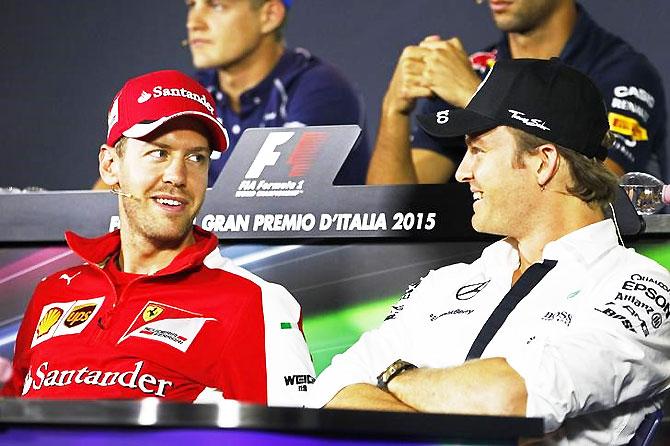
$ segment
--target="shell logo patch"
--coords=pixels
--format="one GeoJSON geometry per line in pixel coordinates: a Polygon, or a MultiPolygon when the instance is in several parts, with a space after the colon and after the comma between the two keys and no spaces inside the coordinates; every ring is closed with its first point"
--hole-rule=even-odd
{"type": "Polygon", "coordinates": [[[148,304],[145,308],[142,314],[142,317],[145,322],[149,322],[159,316],[164,310],[164,308],[158,305],[152,304],[148,304]]]}
{"type": "Polygon", "coordinates": [[[53,307],[48,310],[42,317],[39,322],[37,326],[36,334],[37,338],[39,338],[48,333],[50,329],[54,327],[64,313],[62,309],[58,307],[53,307]]]}
{"type": "Polygon", "coordinates": [[[31,348],[43,342],[58,336],[81,333],[88,325],[95,315],[101,308],[105,298],[103,296],[96,298],[54,303],[44,306],[37,324],[31,345],[31,348]]]}

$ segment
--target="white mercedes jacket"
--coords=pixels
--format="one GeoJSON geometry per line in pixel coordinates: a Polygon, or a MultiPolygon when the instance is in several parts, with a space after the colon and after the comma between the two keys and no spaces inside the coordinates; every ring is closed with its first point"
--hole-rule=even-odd
{"type": "MultiPolygon", "coordinates": [[[[556,265],[534,286],[509,315],[483,352],[482,357],[503,357],[525,380],[528,394],[527,416],[544,418],[547,443],[565,445],[626,444],[646,414],[658,408],[659,394],[670,387],[670,275],[666,269],[649,259],[619,245],[612,220],[606,220],[580,229],[546,245],[542,259],[557,261],[556,265]]],[[[512,274],[519,264],[517,251],[507,240],[501,240],[486,248],[481,257],[471,264],[456,264],[432,271],[418,283],[411,285],[380,327],[364,334],[348,351],[334,358],[331,365],[319,377],[310,395],[310,407],[322,407],[342,388],[355,383],[376,384],[376,376],[398,357],[422,367],[441,368],[462,365],[474,340],[493,311],[510,289],[512,274]]]]}

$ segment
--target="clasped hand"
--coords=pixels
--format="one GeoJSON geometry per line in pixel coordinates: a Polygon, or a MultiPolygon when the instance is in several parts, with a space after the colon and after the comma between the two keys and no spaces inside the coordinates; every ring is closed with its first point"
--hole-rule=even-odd
{"type": "Polygon", "coordinates": [[[438,36],[428,36],[417,46],[409,46],[404,49],[398,63],[385,99],[385,106],[393,112],[408,114],[412,111],[418,98],[436,96],[458,107],[464,107],[472,96],[480,82],[479,77],[473,71],[467,54],[458,38],[443,40],[438,36]]]}

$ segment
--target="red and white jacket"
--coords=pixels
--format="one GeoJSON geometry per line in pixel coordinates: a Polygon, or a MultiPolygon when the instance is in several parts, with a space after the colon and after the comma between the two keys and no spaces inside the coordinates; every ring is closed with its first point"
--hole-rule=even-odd
{"type": "Polygon", "coordinates": [[[93,239],[86,239],[70,232],[65,235],[70,248],[88,263],[48,276],[39,284],[27,309],[17,337],[13,377],[0,392],[2,396],[69,399],[131,399],[155,397],[186,402],[208,402],[225,399],[280,406],[300,406],[314,378],[314,371],[302,330],[300,306],[284,287],[266,282],[220,255],[217,237],[195,226],[195,244],[184,249],[167,267],[152,275],[143,275],[130,282],[118,297],[104,266],[121,249],[118,231],[93,239]]]}

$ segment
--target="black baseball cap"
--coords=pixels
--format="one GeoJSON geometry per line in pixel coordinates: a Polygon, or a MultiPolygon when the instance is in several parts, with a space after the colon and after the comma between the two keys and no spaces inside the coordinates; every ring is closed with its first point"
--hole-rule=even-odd
{"type": "Polygon", "coordinates": [[[549,60],[528,59],[499,60],[479,86],[475,94],[464,109],[457,108],[417,117],[422,128],[429,134],[436,137],[453,137],[482,132],[501,126],[513,127],[577,152],[602,161],[607,157],[607,149],[602,144],[609,127],[606,108],[599,90],[587,76],[564,64],[557,57],[549,60]]]}

